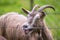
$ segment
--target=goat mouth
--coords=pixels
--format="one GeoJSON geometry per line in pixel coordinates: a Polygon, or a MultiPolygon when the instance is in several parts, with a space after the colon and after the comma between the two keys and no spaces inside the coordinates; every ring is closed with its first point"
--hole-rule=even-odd
{"type": "Polygon", "coordinates": [[[32,28],[27,28],[29,27],[25,28],[23,26],[23,29],[25,33],[26,34],[28,34],[31,30],[32,32],[32,28]]]}
{"type": "Polygon", "coordinates": [[[30,28],[23,28],[23,29],[25,33],[26,34],[30,33],[31,34],[33,32],[38,32],[38,30],[42,30],[42,28],[40,27],[32,27],[30,28]]]}

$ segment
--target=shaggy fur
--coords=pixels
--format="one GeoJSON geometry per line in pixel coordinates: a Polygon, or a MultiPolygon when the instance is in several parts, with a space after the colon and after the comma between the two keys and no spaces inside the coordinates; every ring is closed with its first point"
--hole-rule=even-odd
{"type": "Polygon", "coordinates": [[[0,35],[0,40],[7,40],[7,39],[0,35]]]}
{"type": "Polygon", "coordinates": [[[24,34],[25,36],[23,29],[22,31],[22,26],[21,25],[28,20],[27,19],[26,17],[15,12],[11,12],[9,13],[8,13],[4,15],[3,14],[0,18],[0,35],[1,35],[8,39],[9,40],[23,40],[24,38],[24,34]]]}

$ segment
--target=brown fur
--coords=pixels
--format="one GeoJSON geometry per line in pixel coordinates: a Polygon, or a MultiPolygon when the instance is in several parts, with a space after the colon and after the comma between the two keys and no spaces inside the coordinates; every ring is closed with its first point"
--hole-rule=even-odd
{"type": "Polygon", "coordinates": [[[7,40],[7,39],[0,35],[0,40],[7,40]]]}
{"type": "Polygon", "coordinates": [[[23,40],[24,39],[24,35],[25,35],[23,30],[22,29],[21,25],[25,22],[26,22],[27,18],[25,16],[18,14],[14,12],[10,12],[10,13],[4,15],[0,17],[0,35],[4,36],[6,38],[9,40],[19,40],[17,39],[23,40]]]}

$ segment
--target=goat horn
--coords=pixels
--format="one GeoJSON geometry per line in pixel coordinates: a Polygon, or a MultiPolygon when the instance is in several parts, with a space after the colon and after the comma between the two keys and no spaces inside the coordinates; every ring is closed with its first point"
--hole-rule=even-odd
{"type": "Polygon", "coordinates": [[[38,4],[34,6],[32,10],[33,13],[36,9],[37,8],[39,8],[39,5],[38,4]]]}
{"type": "Polygon", "coordinates": [[[30,11],[27,10],[23,8],[22,9],[26,14],[30,14],[30,11]]]}
{"type": "Polygon", "coordinates": [[[38,12],[43,12],[41,11],[47,8],[52,8],[55,12],[55,8],[53,6],[49,5],[45,5],[41,7],[38,9],[38,12]]]}

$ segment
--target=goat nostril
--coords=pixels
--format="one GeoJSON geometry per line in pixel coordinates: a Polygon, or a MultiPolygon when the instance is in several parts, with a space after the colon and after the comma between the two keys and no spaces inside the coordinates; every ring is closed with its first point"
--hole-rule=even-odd
{"type": "Polygon", "coordinates": [[[26,28],[29,26],[25,25],[22,27],[26,28]]]}

